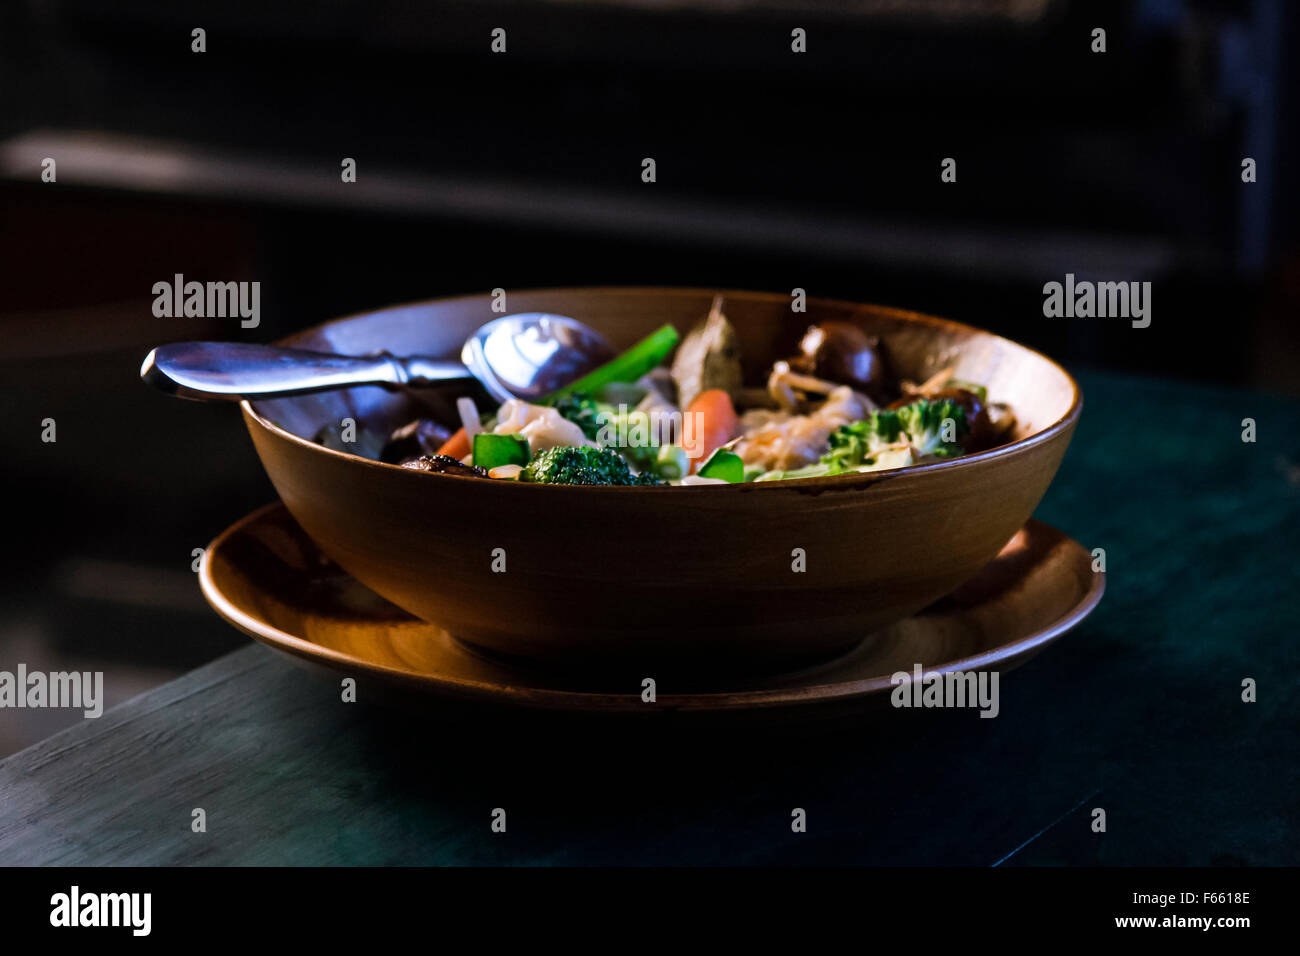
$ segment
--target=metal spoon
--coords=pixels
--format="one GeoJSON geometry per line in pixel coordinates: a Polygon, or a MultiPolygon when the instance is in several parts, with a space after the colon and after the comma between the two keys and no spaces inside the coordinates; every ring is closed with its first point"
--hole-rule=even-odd
{"type": "Polygon", "coordinates": [[[602,337],[575,319],[544,313],[523,313],[495,319],[478,329],[464,345],[460,362],[417,356],[398,357],[382,351],[368,356],[349,356],[253,344],[221,342],[181,342],[157,347],[147,355],[141,369],[142,380],[163,391],[187,399],[240,401],[367,385],[419,387],[474,378],[498,401],[513,399],[537,400],[608,361],[614,354],[602,337]]]}

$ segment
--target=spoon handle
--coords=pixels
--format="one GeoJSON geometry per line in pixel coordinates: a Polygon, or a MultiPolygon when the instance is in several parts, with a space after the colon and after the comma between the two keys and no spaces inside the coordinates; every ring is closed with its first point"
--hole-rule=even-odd
{"type": "Polygon", "coordinates": [[[424,386],[434,382],[469,379],[471,375],[462,363],[417,357],[397,357],[382,353],[370,356],[347,356],[253,344],[218,342],[183,342],[161,346],[151,351],[141,367],[142,380],[169,394],[189,399],[238,401],[247,398],[265,398],[364,385],[399,386],[424,386]]]}

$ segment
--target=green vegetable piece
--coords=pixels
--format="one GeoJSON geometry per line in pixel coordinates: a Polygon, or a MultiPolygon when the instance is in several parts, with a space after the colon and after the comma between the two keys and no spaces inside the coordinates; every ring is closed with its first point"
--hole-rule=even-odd
{"type": "Polygon", "coordinates": [[[660,446],[652,470],[658,477],[667,480],[678,480],[686,476],[689,472],[690,460],[684,448],[679,445],[671,444],[660,446]]]}
{"type": "Polygon", "coordinates": [[[872,413],[863,420],[837,428],[829,437],[830,451],[822,457],[821,463],[828,466],[827,474],[833,475],[847,472],[863,464],[878,450],[898,440],[902,428],[898,411],[882,409],[872,413]]]}
{"type": "Polygon", "coordinates": [[[657,485],[662,483],[652,474],[633,475],[626,461],[616,452],[603,448],[562,446],[543,450],[525,466],[519,477],[522,482],[549,484],[589,485],[657,485]]]}
{"type": "Polygon", "coordinates": [[[862,470],[876,464],[875,457],[888,446],[898,441],[904,434],[920,455],[944,458],[961,456],[960,440],[969,432],[964,407],[948,399],[936,400],[921,399],[896,410],[879,409],[863,420],[837,428],[829,438],[830,449],[820,462],[827,467],[826,474],[833,475],[862,470]],[[952,418],[954,442],[944,441],[943,422],[952,418]]]}
{"type": "Polygon", "coordinates": [[[510,464],[527,465],[530,459],[529,442],[521,436],[514,434],[496,434],[483,432],[474,435],[472,447],[472,459],[474,466],[489,470],[496,467],[510,464]]]}
{"type": "Polygon", "coordinates": [[[617,409],[598,403],[598,417],[599,425],[592,439],[604,447],[616,450],[638,473],[658,473],[658,463],[661,447],[653,441],[658,436],[650,414],[634,409],[617,409]]]}
{"type": "Polygon", "coordinates": [[[733,452],[719,447],[700,468],[697,473],[701,477],[722,479],[730,483],[742,483],[745,479],[745,466],[740,456],[733,452]]]}
{"type": "Polygon", "coordinates": [[[634,382],[659,365],[676,346],[680,335],[672,325],[665,325],[610,361],[570,384],[552,393],[541,403],[553,405],[563,397],[576,393],[593,394],[612,382],[634,382]]]}
{"type": "Polygon", "coordinates": [[[842,469],[834,472],[831,465],[823,461],[805,466],[797,469],[768,471],[758,476],[755,481],[764,482],[829,476],[835,474],[839,474],[855,469],[842,469]]]}
{"type": "Polygon", "coordinates": [[[920,456],[929,455],[942,458],[957,457],[963,453],[960,442],[969,430],[964,407],[949,399],[935,400],[922,399],[897,410],[900,422],[911,443],[920,456]],[[944,422],[952,420],[952,441],[945,440],[944,422]]]}
{"type": "Polygon", "coordinates": [[[612,410],[583,392],[572,392],[553,401],[553,407],[566,419],[578,425],[589,440],[597,441],[603,421],[612,410]]]}

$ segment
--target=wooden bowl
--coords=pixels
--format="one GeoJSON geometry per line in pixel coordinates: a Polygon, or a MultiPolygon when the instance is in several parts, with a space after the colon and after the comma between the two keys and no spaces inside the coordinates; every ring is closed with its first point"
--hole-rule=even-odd
{"type": "Polygon", "coordinates": [[[861,716],[890,709],[896,673],[993,672],[1005,676],[1083,621],[1103,596],[1106,574],[1094,571],[1091,553],[1058,530],[1032,518],[985,567],[956,591],[823,665],[775,674],[680,675],[661,681],[653,704],[643,699],[640,677],[634,673],[576,674],[570,670],[510,667],[472,652],[441,629],[408,614],[367,589],[327,559],[278,501],[244,518],[218,536],[205,550],[198,576],[205,598],[222,617],[244,632],[338,686],[340,676],[358,680],[358,700],[399,706],[418,716],[447,717],[441,705],[525,709],[536,717],[539,711],[666,722],[689,721],[700,730],[703,715],[734,715],[738,723],[789,727],[802,720],[861,716]]]}
{"type": "MultiPolygon", "coordinates": [[[[793,313],[785,295],[726,290],[725,310],[738,332],[747,379],[761,383],[773,360],[790,356],[807,325],[830,318],[853,322],[880,339],[895,373],[918,382],[950,364],[959,378],[985,384],[991,400],[1010,403],[1019,421],[1015,442],[961,459],[860,475],[741,485],[648,488],[544,486],[425,474],[327,449],[310,440],[323,425],[349,419],[389,429],[430,408],[452,422],[448,396],[369,387],[241,405],[263,466],[292,515],[326,554],[370,589],[482,652],[573,669],[741,673],[802,666],[840,653],[952,591],[986,565],[1029,518],[1057,470],[1081,410],[1081,395],[1071,376],[1048,358],[1000,337],[948,320],[877,306],[809,299],[806,313],[793,313]]],[[[495,316],[488,295],[430,301],[342,318],[292,336],[281,344],[348,354],[378,351],[455,357],[471,331],[495,316]]],[[[707,313],[715,289],[608,288],[510,291],[509,312],[543,311],[572,316],[602,332],[618,349],[668,322],[684,332],[707,313]]]]}

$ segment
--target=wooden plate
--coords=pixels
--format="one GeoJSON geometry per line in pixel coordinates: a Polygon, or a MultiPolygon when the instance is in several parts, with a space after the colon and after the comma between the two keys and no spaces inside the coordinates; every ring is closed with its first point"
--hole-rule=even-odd
{"type": "Polygon", "coordinates": [[[760,711],[782,719],[812,710],[848,713],[889,703],[892,674],[920,666],[927,672],[1007,670],[1020,664],[1082,621],[1096,606],[1104,590],[1104,574],[1092,572],[1090,555],[1082,546],[1047,524],[1031,520],[974,579],[929,608],[869,637],[851,652],[815,667],[773,676],[737,677],[702,687],[663,673],[605,673],[595,676],[511,665],[478,655],[438,628],[408,614],[359,584],[325,556],[279,502],[256,511],[221,534],[206,550],[199,573],[204,596],[221,616],[264,644],[331,673],[355,677],[369,700],[427,707],[436,700],[562,711],[649,715],[760,711]],[[656,702],[642,701],[643,679],[656,680],[656,702]]]}

